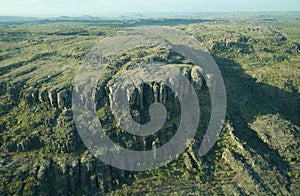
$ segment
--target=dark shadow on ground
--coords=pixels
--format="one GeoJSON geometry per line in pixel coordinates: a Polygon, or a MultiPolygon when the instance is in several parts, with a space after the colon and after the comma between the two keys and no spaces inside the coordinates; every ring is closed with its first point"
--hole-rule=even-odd
{"type": "Polygon", "coordinates": [[[300,106],[300,95],[297,93],[292,93],[264,83],[256,82],[256,79],[245,73],[241,65],[234,61],[220,57],[214,55],[213,57],[218,65],[223,75],[227,93],[228,103],[228,115],[232,118],[239,116],[244,119],[244,122],[251,122],[255,119],[253,119],[256,115],[273,114],[279,113],[282,117],[289,120],[294,124],[300,126],[300,114],[299,110],[300,106]],[[235,115],[238,113],[239,115],[235,115]]]}
{"type": "Polygon", "coordinates": [[[227,94],[227,118],[233,123],[234,133],[241,141],[246,141],[247,143],[246,147],[254,149],[258,153],[271,165],[275,166],[285,177],[286,175],[286,171],[289,167],[288,163],[284,161],[282,157],[279,155],[278,151],[271,148],[264,142],[260,138],[255,131],[249,128],[248,124],[254,121],[257,115],[274,114],[279,113],[282,118],[289,120],[294,124],[300,126],[300,114],[299,110],[300,106],[300,96],[296,93],[291,93],[267,84],[256,82],[256,79],[245,73],[240,64],[232,60],[213,55],[213,57],[221,70],[225,83],[227,94]]]}

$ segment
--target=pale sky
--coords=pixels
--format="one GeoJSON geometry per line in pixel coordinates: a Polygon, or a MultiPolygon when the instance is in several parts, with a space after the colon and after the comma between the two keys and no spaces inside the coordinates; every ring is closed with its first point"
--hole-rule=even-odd
{"type": "Polygon", "coordinates": [[[96,16],[104,16],[108,14],[144,13],[167,12],[221,12],[244,11],[300,11],[300,0],[0,0],[0,15],[5,16],[60,16],[64,15],[73,16],[91,15],[96,16]]]}

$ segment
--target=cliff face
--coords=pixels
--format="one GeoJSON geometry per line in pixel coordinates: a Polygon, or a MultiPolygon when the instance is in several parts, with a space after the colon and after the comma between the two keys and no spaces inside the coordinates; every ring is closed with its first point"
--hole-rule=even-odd
{"type": "Polygon", "coordinates": [[[204,81],[201,68],[194,66],[185,58],[168,49],[156,47],[140,48],[128,52],[111,61],[99,81],[96,96],[96,110],[104,129],[113,141],[128,149],[137,150],[150,150],[164,145],[173,137],[177,130],[181,111],[179,101],[174,92],[162,82],[149,82],[136,86],[134,91],[128,94],[127,100],[130,107],[130,114],[136,122],[144,124],[150,121],[149,106],[154,102],[160,102],[166,107],[167,119],[161,130],[148,137],[138,137],[125,132],[117,123],[112,110],[115,97],[113,86],[127,86],[125,76],[132,73],[141,75],[140,64],[152,60],[169,64],[175,67],[191,82],[198,96],[201,112],[199,129],[194,140],[187,150],[172,162],[161,168],[146,172],[131,172],[118,169],[105,164],[96,158],[87,150],[77,132],[73,119],[71,101],[75,73],[84,56],[99,39],[115,30],[105,27],[78,26],[76,32],[87,31],[88,35],[77,35],[70,27],[66,30],[54,25],[50,30],[47,26],[4,28],[0,38],[0,165],[0,195],[37,195],[94,195],[106,193],[117,194],[144,194],[149,193],[206,194],[297,194],[299,190],[299,136],[299,79],[297,40],[293,40],[293,34],[287,30],[280,33],[284,28],[275,29],[271,24],[259,28],[251,24],[238,26],[238,30],[225,31],[237,24],[217,26],[213,23],[199,25],[186,25],[184,29],[206,44],[220,68],[224,78],[228,99],[227,115],[223,130],[214,148],[204,157],[198,157],[198,151],[210,118],[210,98],[208,90],[209,81],[204,81]],[[21,35],[12,33],[15,31],[27,32],[21,35]]]}
{"type": "MultiPolygon", "coordinates": [[[[98,160],[86,150],[75,128],[71,109],[72,85],[67,83],[61,84],[55,81],[62,79],[67,72],[62,72],[53,67],[52,73],[35,76],[34,82],[28,83],[29,75],[20,73],[16,79],[9,81],[9,75],[5,76],[1,86],[2,96],[13,101],[2,108],[2,115],[1,128],[2,138],[1,149],[2,153],[1,164],[2,194],[10,193],[19,194],[39,194],[45,192],[46,195],[57,194],[83,194],[92,195],[96,193],[107,192],[132,182],[134,173],[117,169],[105,164],[98,160]]],[[[164,103],[168,112],[167,122],[158,133],[149,137],[140,137],[136,138],[129,134],[121,134],[121,128],[115,125],[111,110],[114,94],[111,89],[111,85],[122,85],[114,81],[127,73],[126,72],[130,66],[130,71],[138,72],[138,66],[135,66],[135,51],[125,59],[117,59],[111,64],[125,64],[117,70],[113,67],[108,67],[104,76],[101,80],[96,97],[98,114],[104,128],[114,141],[130,149],[149,150],[160,146],[169,141],[176,132],[178,126],[175,122],[180,112],[180,105],[173,91],[162,83],[156,82],[144,84],[128,95],[128,100],[134,120],[140,123],[144,123],[150,120],[149,107],[154,102],[164,103]]],[[[192,82],[199,94],[205,83],[199,69],[191,65],[185,64],[178,64],[176,69],[181,69],[186,78],[192,82]]],[[[146,52],[144,59],[156,57],[166,62],[171,53],[165,49],[153,48],[146,52]]],[[[188,155],[185,161],[192,167],[188,155]]],[[[206,88],[206,98],[210,99],[206,88]]],[[[191,152],[197,161],[195,154],[191,152]]],[[[40,71],[45,67],[41,66],[40,71]]],[[[170,81],[174,83],[179,81],[170,81]]],[[[31,74],[30,70],[26,71],[31,74]]],[[[31,71],[39,71],[36,69],[31,71]]]]}

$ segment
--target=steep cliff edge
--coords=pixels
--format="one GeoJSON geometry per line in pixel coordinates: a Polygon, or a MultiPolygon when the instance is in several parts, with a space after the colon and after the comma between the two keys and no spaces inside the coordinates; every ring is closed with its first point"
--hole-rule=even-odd
{"type": "Polygon", "coordinates": [[[205,157],[199,157],[197,153],[206,127],[210,117],[210,98],[206,84],[200,72],[186,59],[176,53],[165,48],[154,47],[134,49],[114,59],[106,69],[98,84],[97,101],[97,113],[107,132],[114,141],[127,148],[149,150],[161,146],[170,140],[176,131],[180,109],[180,105],[173,91],[160,82],[150,82],[137,87],[129,99],[132,117],[138,122],[145,123],[149,121],[149,105],[155,101],[161,102],[166,106],[168,113],[167,123],[157,134],[150,137],[136,137],[121,130],[113,118],[111,107],[114,95],[110,87],[118,84],[120,78],[130,72],[139,73],[139,64],[153,60],[174,65],[193,84],[200,98],[201,120],[198,132],[192,145],[174,161],[161,168],[145,172],[130,172],[114,168],[98,160],[87,150],[77,132],[73,119],[71,107],[71,96],[74,76],[83,58],[98,40],[115,31],[115,28],[65,24],[66,28],[54,24],[50,27],[46,25],[7,27],[1,27],[0,50],[0,195],[61,195],[142,194],[151,193],[172,194],[234,194],[238,195],[265,194],[297,195],[299,193],[300,171],[299,145],[300,139],[300,115],[298,110],[300,101],[299,41],[293,33],[298,27],[288,28],[276,27],[272,24],[247,24],[228,22],[228,24],[206,23],[202,24],[184,25],[177,27],[193,35],[209,48],[223,75],[228,97],[228,105],[225,125],[216,145],[205,157]],[[77,33],[85,30],[87,34],[77,33]]]}

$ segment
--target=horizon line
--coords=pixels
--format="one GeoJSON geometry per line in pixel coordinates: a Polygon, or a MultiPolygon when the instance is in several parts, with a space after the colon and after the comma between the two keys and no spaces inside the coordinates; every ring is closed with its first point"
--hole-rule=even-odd
{"type": "Polygon", "coordinates": [[[246,13],[292,13],[299,12],[300,14],[300,10],[274,10],[272,11],[269,10],[265,11],[211,11],[201,12],[203,11],[195,12],[175,12],[177,11],[171,12],[123,12],[125,13],[119,12],[106,12],[101,15],[93,14],[77,14],[71,15],[49,14],[47,17],[47,14],[41,15],[38,14],[34,15],[18,15],[14,14],[8,15],[0,15],[0,17],[18,17],[39,18],[46,18],[67,17],[85,17],[85,16],[97,18],[98,17],[117,16],[115,17],[125,16],[144,15],[163,14],[167,15],[174,14],[184,15],[201,14],[228,14],[233,13],[231,14],[246,13]]]}

